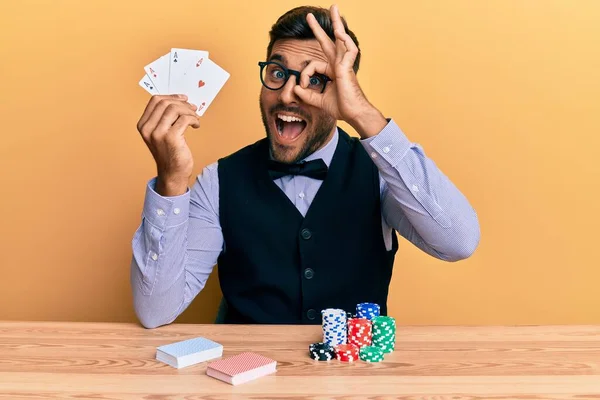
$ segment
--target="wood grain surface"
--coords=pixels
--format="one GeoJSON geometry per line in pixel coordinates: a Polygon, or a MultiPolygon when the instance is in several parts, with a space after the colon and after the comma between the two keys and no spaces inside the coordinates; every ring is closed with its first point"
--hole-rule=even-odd
{"type": "Polygon", "coordinates": [[[398,326],[396,351],[377,364],[358,362],[347,364],[336,361],[325,363],[311,360],[307,355],[308,344],[322,339],[320,326],[173,325],[147,330],[135,324],[88,323],[0,322],[0,399],[104,399],[119,400],[142,399],[155,400],[178,399],[286,399],[290,400],[313,399],[377,400],[384,399],[465,400],[488,399],[498,400],[519,399],[585,400],[600,399],[600,326],[506,326],[500,327],[398,326]],[[224,357],[246,351],[256,352],[279,361],[277,374],[234,387],[205,375],[206,362],[178,370],[155,360],[156,346],[203,335],[224,345],[224,357]]]}

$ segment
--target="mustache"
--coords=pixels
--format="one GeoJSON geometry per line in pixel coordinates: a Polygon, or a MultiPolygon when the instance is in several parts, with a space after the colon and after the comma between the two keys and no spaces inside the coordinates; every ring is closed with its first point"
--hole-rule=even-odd
{"type": "Polygon", "coordinates": [[[279,112],[287,112],[292,113],[298,115],[304,119],[306,121],[311,122],[312,118],[308,115],[301,109],[297,107],[288,107],[281,104],[278,104],[270,108],[269,113],[272,114],[279,112]]]}

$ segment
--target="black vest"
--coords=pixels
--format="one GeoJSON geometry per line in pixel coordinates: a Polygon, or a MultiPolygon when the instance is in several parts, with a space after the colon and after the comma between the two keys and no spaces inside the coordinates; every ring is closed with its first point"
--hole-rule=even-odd
{"type": "Polygon", "coordinates": [[[308,324],[321,322],[320,311],[325,308],[340,308],[355,313],[356,303],[373,302],[380,304],[382,315],[387,315],[387,299],[397,241],[393,232],[393,250],[386,251],[382,233],[379,172],[359,141],[338,128],[341,135],[326,177],[304,217],[268,174],[269,145],[266,138],[218,161],[218,169],[220,192],[220,222],[224,237],[224,250],[218,260],[218,270],[221,288],[228,307],[225,323],[308,324]]]}

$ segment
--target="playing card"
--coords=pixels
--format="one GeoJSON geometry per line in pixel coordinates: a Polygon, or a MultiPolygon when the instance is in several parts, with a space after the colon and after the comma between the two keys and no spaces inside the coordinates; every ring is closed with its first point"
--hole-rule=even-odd
{"type": "Polygon", "coordinates": [[[272,373],[276,372],[277,361],[258,354],[249,352],[246,352],[210,363],[207,367],[206,373],[210,376],[235,385],[247,382],[272,373]]]}
{"type": "Polygon", "coordinates": [[[201,67],[205,59],[209,59],[209,54],[207,51],[176,48],[172,48],[169,57],[169,75],[168,94],[182,94],[174,88],[181,88],[181,81],[185,81],[190,70],[201,67]]]}
{"type": "Polygon", "coordinates": [[[198,68],[191,68],[185,80],[177,81],[177,85],[171,88],[172,93],[184,94],[188,96],[188,102],[199,106],[196,112],[200,117],[204,114],[218,93],[229,78],[230,74],[215,63],[209,59],[204,59],[202,65],[198,68]]]}
{"type": "Polygon", "coordinates": [[[158,347],[157,350],[174,357],[180,357],[215,349],[224,347],[220,344],[211,340],[201,337],[196,338],[190,339],[169,344],[158,347]]]}
{"type": "Polygon", "coordinates": [[[159,94],[159,93],[154,84],[147,74],[139,81],[139,85],[152,95],[159,94]]]}
{"type": "Polygon", "coordinates": [[[182,368],[222,356],[223,345],[202,337],[198,337],[166,345],[161,346],[157,348],[156,359],[166,363],[176,368],[182,368]]]}
{"type": "Polygon", "coordinates": [[[170,53],[169,53],[161,57],[144,67],[146,73],[154,85],[159,94],[168,94],[169,74],[169,59],[170,53]]]}

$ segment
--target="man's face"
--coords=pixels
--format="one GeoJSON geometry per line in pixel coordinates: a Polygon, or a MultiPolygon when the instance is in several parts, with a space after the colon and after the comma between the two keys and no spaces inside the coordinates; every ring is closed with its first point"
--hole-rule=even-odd
{"type": "MultiPolygon", "coordinates": [[[[293,88],[296,84],[296,77],[291,75],[285,86],[276,91],[270,90],[262,86],[260,97],[260,105],[263,123],[268,137],[273,158],[278,161],[286,163],[294,163],[300,161],[320,148],[327,142],[334,130],[336,124],[336,120],[318,108],[304,103],[295,95],[293,88]],[[296,117],[290,123],[290,117],[296,117]],[[297,118],[303,120],[298,123],[297,118]]],[[[269,61],[276,61],[290,69],[301,71],[312,60],[328,62],[317,40],[308,40],[286,39],[275,42],[269,61]]]]}

